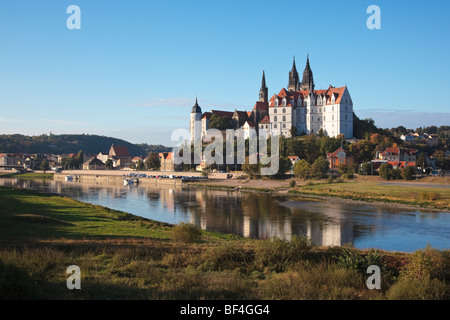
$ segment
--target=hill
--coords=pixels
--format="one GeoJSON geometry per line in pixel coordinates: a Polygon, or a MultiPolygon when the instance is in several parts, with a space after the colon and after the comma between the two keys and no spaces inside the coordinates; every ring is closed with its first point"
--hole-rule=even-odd
{"type": "Polygon", "coordinates": [[[100,152],[108,152],[112,144],[117,145],[122,145],[127,147],[131,156],[142,156],[146,155],[150,152],[164,152],[171,151],[172,147],[166,147],[161,145],[133,144],[124,140],[116,138],[96,135],[82,134],[67,134],[59,135],[47,134],[36,136],[28,136],[19,134],[7,135],[0,135],[0,153],[20,153],[43,154],[61,154],[76,153],[81,149],[87,154],[96,154],[100,152]]]}

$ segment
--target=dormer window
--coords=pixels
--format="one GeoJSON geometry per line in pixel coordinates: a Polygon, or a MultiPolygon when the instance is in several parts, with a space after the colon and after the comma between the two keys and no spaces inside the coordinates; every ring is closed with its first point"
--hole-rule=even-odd
{"type": "Polygon", "coordinates": [[[283,106],[286,106],[286,98],[283,98],[282,103],[283,106]]]}
{"type": "Polygon", "coordinates": [[[275,106],[278,106],[278,99],[275,99],[275,106]]]}

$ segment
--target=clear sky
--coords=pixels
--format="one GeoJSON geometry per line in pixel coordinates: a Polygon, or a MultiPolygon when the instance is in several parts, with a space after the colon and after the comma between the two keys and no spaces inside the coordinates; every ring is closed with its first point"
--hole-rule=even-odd
{"type": "Polygon", "coordinates": [[[0,8],[0,133],[20,133],[28,135],[74,133],[100,134],[124,139],[131,142],[172,145],[169,137],[175,128],[188,128],[190,111],[197,96],[202,110],[251,110],[257,98],[264,69],[270,97],[286,86],[294,54],[299,73],[303,72],[308,52],[317,89],[347,85],[353,100],[355,113],[361,118],[371,117],[379,127],[450,125],[449,75],[450,71],[450,0],[415,1],[411,0],[321,0],[311,1],[213,0],[147,1],[61,0],[43,1],[1,0],[0,8]],[[69,30],[66,25],[68,5],[79,5],[81,12],[81,30],[69,30]],[[373,3],[381,8],[381,30],[369,30],[365,24],[370,15],[365,11],[373,3]]]}

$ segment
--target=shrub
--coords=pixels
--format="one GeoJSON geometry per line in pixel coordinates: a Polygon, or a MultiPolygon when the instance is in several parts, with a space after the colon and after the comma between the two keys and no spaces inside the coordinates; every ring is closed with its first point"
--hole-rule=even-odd
{"type": "Polygon", "coordinates": [[[296,186],[296,183],[294,179],[291,179],[289,183],[289,186],[292,188],[296,186]]]}
{"type": "Polygon", "coordinates": [[[433,201],[439,199],[439,193],[435,192],[422,191],[419,196],[420,200],[425,201],[433,201]]]}
{"type": "Polygon", "coordinates": [[[445,281],[450,281],[450,253],[447,251],[440,251],[429,246],[428,246],[423,250],[418,250],[413,253],[409,260],[408,264],[401,270],[400,275],[401,278],[412,279],[420,279],[429,278],[434,279],[434,278],[445,281]]]}
{"type": "Polygon", "coordinates": [[[416,172],[416,168],[414,167],[406,167],[402,169],[401,174],[402,178],[405,180],[413,180],[415,177],[416,172]]]}
{"type": "Polygon", "coordinates": [[[392,178],[392,172],[393,168],[391,164],[387,163],[385,163],[381,165],[378,171],[381,178],[385,180],[391,180],[392,178]]]}
{"type": "Polygon", "coordinates": [[[450,294],[448,285],[445,283],[436,279],[431,279],[428,277],[420,279],[402,279],[400,280],[390,288],[386,294],[386,298],[390,300],[447,300],[450,294]]]}
{"type": "Polygon", "coordinates": [[[263,241],[258,248],[256,252],[255,263],[260,269],[273,271],[277,272],[281,272],[285,271],[288,265],[299,261],[309,252],[313,245],[310,239],[306,237],[293,236],[291,241],[283,240],[278,238],[274,238],[270,240],[263,241]]]}
{"type": "Polygon", "coordinates": [[[0,300],[5,300],[30,299],[35,295],[33,285],[36,283],[29,276],[27,272],[10,264],[4,264],[0,259],[0,300]]]}
{"type": "Polygon", "coordinates": [[[329,184],[333,183],[334,181],[334,176],[333,175],[329,175],[327,181],[329,184]]]}
{"type": "Polygon", "coordinates": [[[371,249],[366,255],[360,254],[357,251],[345,249],[339,254],[332,257],[337,261],[337,266],[349,270],[355,270],[363,274],[366,274],[367,268],[371,265],[378,265],[381,269],[384,265],[381,260],[383,256],[376,250],[371,249]]]}
{"type": "Polygon", "coordinates": [[[180,223],[173,228],[172,232],[172,236],[173,240],[180,242],[189,243],[198,242],[200,241],[202,236],[202,232],[200,229],[189,223],[180,223]]]}
{"type": "Polygon", "coordinates": [[[211,248],[210,250],[205,251],[200,258],[201,263],[199,267],[203,271],[214,271],[233,270],[237,269],[242,272],[247,269],[251,268],[254,257],[252,253],[245,250],[235,245],[229,244],[225,244],[220,246],[211,248]]]}

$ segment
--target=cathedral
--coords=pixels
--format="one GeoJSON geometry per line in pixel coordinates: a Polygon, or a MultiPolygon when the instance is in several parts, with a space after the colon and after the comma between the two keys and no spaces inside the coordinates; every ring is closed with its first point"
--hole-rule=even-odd
{"type": "Polygon", "coordinates": [[[343,135],[347,138],[353,138],[353,104],[347,86],[341,87],[334,87],[329,85],[328,89],[315,90],[313,74],[308,55],[301,82],[296,66],[294,57],[292,68],[289,72],[289,79],[287,88],[282,88],[280,92],[269,99],[265,75],[263,70],[261,87],[259,93],[259,99],[255,104],[251,112],[234,110],[234,112],[214,110],[203,114],[197,100],[192,110],[190,120],[191,142],[204,137],[209,126],[211,117],[214,115],[227,118],[229,129],[242,128],[247,138],[249,129],[254,129],[260,133],[271,135],[283,135],[290,138],[293,133],[299,134],[317,134],[320,130],[326,135],[332,137],[343,135]]]}

